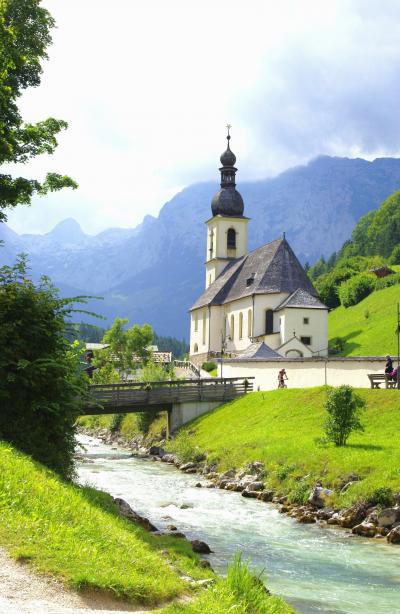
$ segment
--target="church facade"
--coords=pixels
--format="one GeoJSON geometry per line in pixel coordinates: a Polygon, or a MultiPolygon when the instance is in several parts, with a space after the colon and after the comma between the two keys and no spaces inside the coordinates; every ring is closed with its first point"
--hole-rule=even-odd
{"type": "Polygon", "coordinates": [[[243,200],[236,188],[236,158],[230,147],[230,137],[228,129],[227,149],[221,156],[221,188],[211,201],[212,216],[207,222],[207,251],[205,269],[205,290],[191,308],[190,360],[197,364],[213,359],[222,352],[229,355],[257,358],[327,356],[328,340],[328,309],[319,299],[316,291],[285,237],[273,241],[249,253],[247,248],[249,218],[245,217],[243,200]]]}

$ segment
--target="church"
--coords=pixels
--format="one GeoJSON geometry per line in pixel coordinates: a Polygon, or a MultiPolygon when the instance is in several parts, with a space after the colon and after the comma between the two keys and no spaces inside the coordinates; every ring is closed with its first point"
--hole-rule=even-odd
{"type": "Polygon", "coordinates": [[[248,230],[249,218],[244,215],[244,203],[241,195],[236,189],[236,157],[230,148],[230,136],[228,127],[227,148],[220,158],[221,188],[213,198],[211,204],[212,216],[207,222],[207,247],[205,269],[205,290],[191,308],[190,351],[190,360],[198,365],[224,354],[228,356],[255,359],[263,359],[326,356],[328,352],[328,307],[321,302],[315,289],[285,237],[279,238],[248,253],[248,230]]]}

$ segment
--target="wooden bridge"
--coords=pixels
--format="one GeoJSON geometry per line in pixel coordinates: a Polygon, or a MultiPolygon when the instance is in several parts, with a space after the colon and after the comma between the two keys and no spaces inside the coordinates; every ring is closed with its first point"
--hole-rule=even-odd
{"type": "Polygon", "coordinates": [[[90,386],[89,394],[84,404],[83,415],[90,415],[154,411],[168,411],[168,428],[170,432],[181,425],[227,401],[233,400],[253,390],[253,378],[211,378],[209,379],[165,381],[159,382],[131,382],[114,384],[94,385],[90,386]]]}

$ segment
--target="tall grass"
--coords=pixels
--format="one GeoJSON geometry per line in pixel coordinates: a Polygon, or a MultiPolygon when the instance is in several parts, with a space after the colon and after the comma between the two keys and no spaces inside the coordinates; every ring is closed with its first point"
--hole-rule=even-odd
{"type": "Polygon", "coordinates": [[[228,565],[226,578],[220,579],[211,587],[192,602],[187,604],[174,604],[164,610],[164,614],[225,614],[229,612],[237,614],[291,614],[295,611],[280,598],[269,594],[264,585],[260,575],[256,575],[250,569],[248,563],[242,560],[241,555],[235,555],[233,562],[228,565]]]}
{"type": "Polygon", "coordinates": [[[105,493],[63,482],[53,473],[8,445],[0,443],[0,545],[6,548],[15,558],[29,562],[38,570],[60,576],[68,584],[78,589],[87,588],[106,591],[136,603],[152,605],[184,594],[187,590],[187,585],[180,577],[178,570],[195,578],[203,578],[212,575],[210,571],[202,569],[198,564],[198,557],[192,552],[190,544],[185,541],[170,537],[155,537],[119,516],[111,497],[105,493]]]}

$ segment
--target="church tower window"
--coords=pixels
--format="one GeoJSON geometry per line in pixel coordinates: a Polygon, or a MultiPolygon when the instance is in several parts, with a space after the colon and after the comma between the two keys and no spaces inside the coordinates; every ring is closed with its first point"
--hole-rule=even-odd
{"type": "Polygon", "coordinates": [[[198,315],[197,311],[194,315],[194,331],[197,332],[198,330],[198,315]]]}
{"type": "Polygon", "coordinates": [[[202,330],[202,342],[204,346],[206,342],[206,312],[204,309],[203,313],[202,330]]]}
{"type": "Polygon", "coordinates": [[[236,248],[236,232],[234,228],[229,228],[227,232],[227,249],[230,250],[235,250],[236,248]]]}
{"type": "Polygon", "coordinates": [[[240,312],[239,317],[239,339],[242,339],[243,337],[243,314],[244,313],[240,312]]]}
{"type": "Polygon", "coordinates": [[[233,342],[234,338],[235,328],[234,316],[232,313],[231,317],[230,334],[231,339],[233,342]]]}

